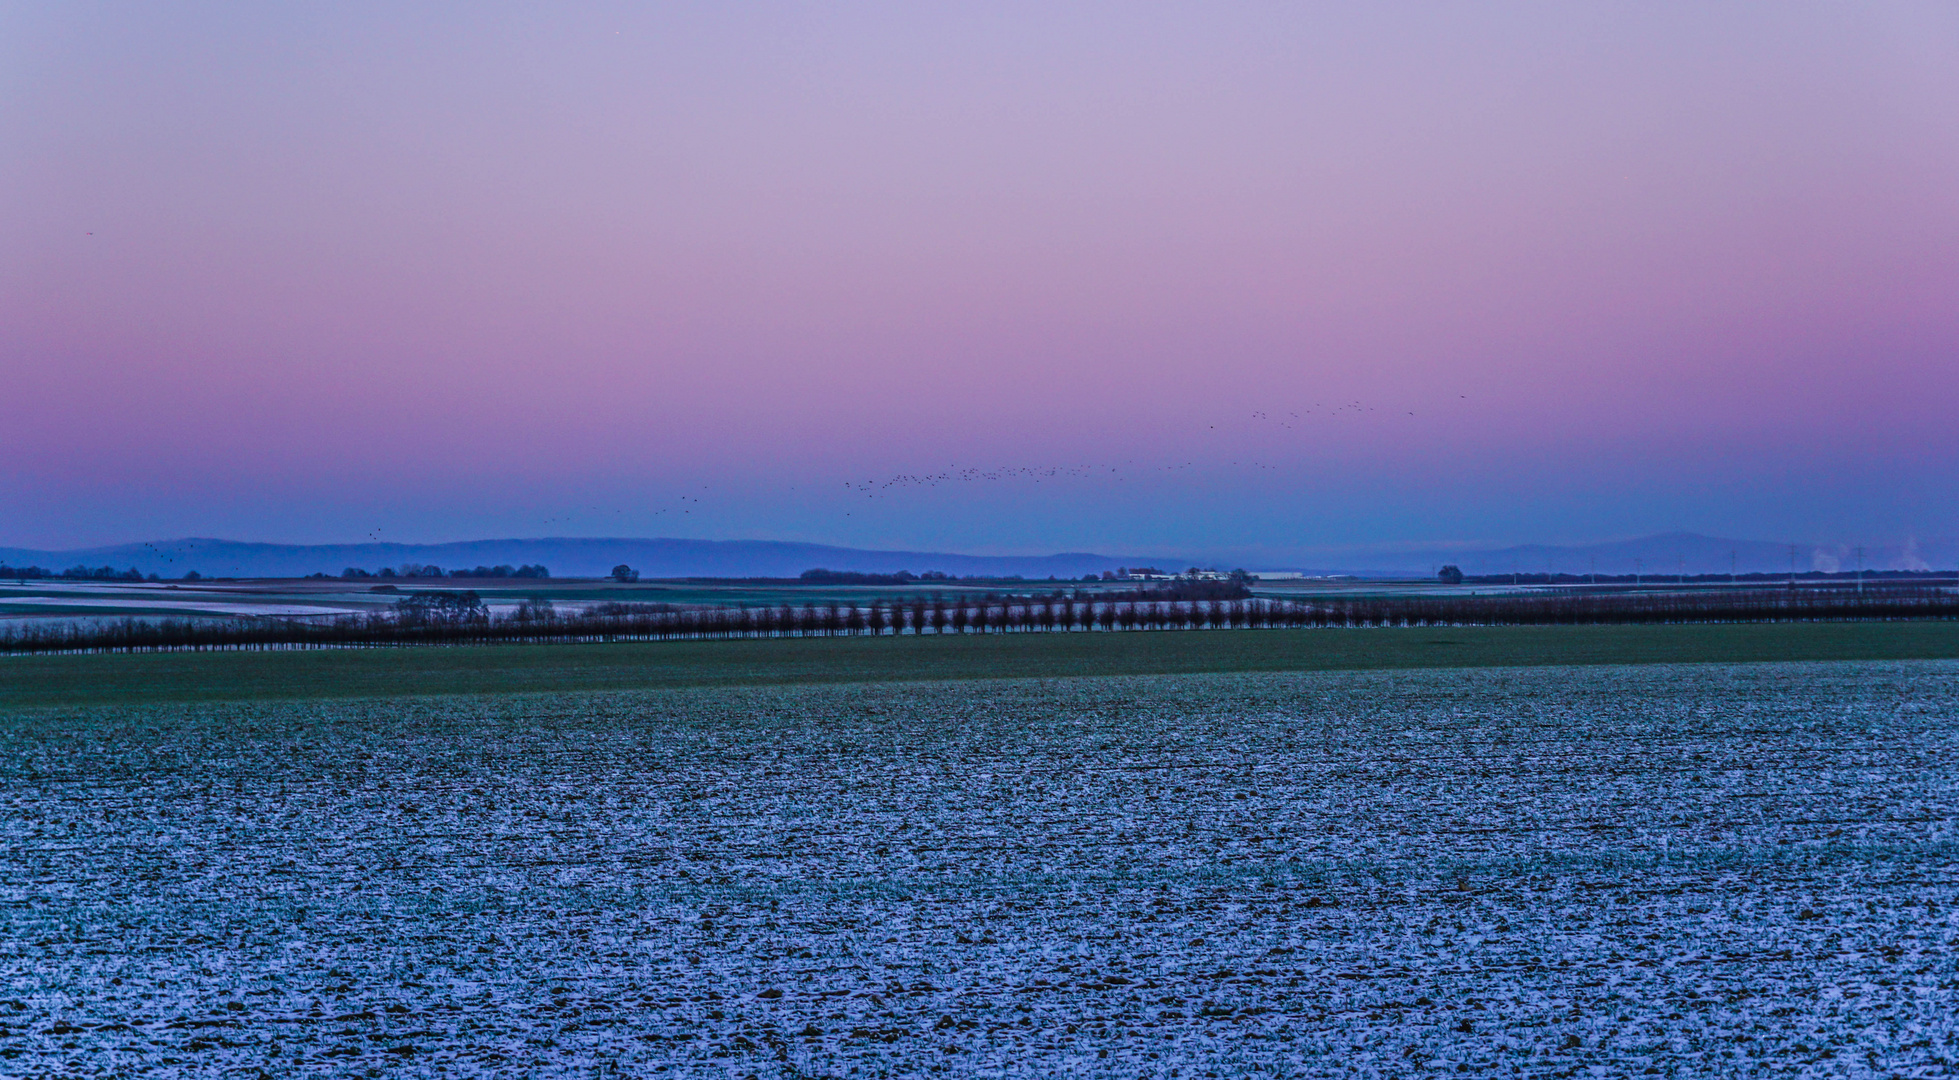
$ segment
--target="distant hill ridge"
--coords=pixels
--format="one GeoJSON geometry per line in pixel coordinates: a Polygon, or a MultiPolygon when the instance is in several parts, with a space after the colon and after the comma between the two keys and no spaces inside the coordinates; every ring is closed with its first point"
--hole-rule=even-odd
{"type": "Polygon", "coordinates": [[[0,561],[10,565],[38,565],[57,572],[75,565],[110,566],[176,578],[193,569],[206,576],[247,577],[298,577],[316,573],[338,574],[346,566],[372,570],[406,564],[431,564],[450,569],[480,566],[542,564],[561,577],[599,577],[623,562],[647,577],[794,577],[811,568],[872,573],[941,571],[956,576],[1074,577],[1146,561],[1080,553],[1033,556],[982,556],[929,552],[870,550],[782,541],[600,538],[498,539],[431,544],[379,543],[308,545],[255,543],[205,538],[184,539],[57,551],[0,547],[0,561]]]}
{"type": "MultiPolygon", "coordinates": [[[[109,566],[178,578],[191,569],[210,577],[295,577],[356,567],[371,571],[410,563],[455,569],[479,566],[543,564],[560,577],[599,577],[623,562],[647,577],[795,577],[812,568],[865,573],[941,571],[953,575],[1077,578],[1123,566],[1200,566],[1428,578],[1442,565],[1454,564],[1470,575],[1521,573],[1687,574],[1783,572],[1793,564],[1796,571],[1857,569],[1854,546],[1727,539],[1676,532],[1586,545],[1523,545],[1501,548],[1426,546],[1359,548],[1297,556],[1275,550],[1261,556],[1111,556],[1092,553],[1005,556],[867,549],[784,541],[653,538],[564,538],[498,539],[432,544],[381,543],[296,545],[195,538],[69,550],[0,548],[0,564],[41,566],[56,572],[78,565],[109,566]]],[[[1946,539],[1866,545],[1862,565],[1871,570],[1949,569],[1959,565],[1959,541],[1946,539]]]]}

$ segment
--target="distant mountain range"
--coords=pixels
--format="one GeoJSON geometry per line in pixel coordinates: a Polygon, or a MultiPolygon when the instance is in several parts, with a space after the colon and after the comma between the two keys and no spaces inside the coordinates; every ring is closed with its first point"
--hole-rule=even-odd
{"type": "Polygon", "coordinates": [[[286,545],[192,538],[61,551],[0,548],[0,561],[12,565],[38,565],[57,572],[75,566],[130,568],[175,578],[192,569],[207,577],[298,577],[316,573],[338,574],[348,566],[367,570],[431,564],[450,569],[481,566],[542,564],[558,577],[597,577],[624,563],[648,578],[701,577],[794,577],[811,568],[880,573],[939,571],[956,576],[1076,577],[1143,561],[1077,553],[1038,556],[978,556],[928,552],[880,551],[793,542],[566,538],[480,540],[437,544],[368,543],[333,545],[286,545]]]}
{"type": "MultiPolygon", "coordinates": [[[[319,572],[433,564],[447,569],[543,563],[558,577],[599,577],[623,562],[647,577],[793,577],[810,568],[879,573],[940,571],[953,575],[1075,578],[1124,566],[1154,565],[1173,570],[1195,565],[1395,577],[1426,577],[1448,563],[1471,575],[1521,573],[1677,574],[1784,572],[1794,563],[1796,571],[1857,569],[1854,547],[1721,539],[1688,533],[1669,534],[1575,546],[1525,545],[1493,549],[1462,547],[1355,548],[1309,555],[1274,553],[1253,557],[1106,556],[1087,552],[1036,556],[981,556],[934,552],[870,550],[793,542],[566,538],[484,540],[437,544],[282,545],[196,538],[57,551],[0,547],[0,564],[41,566],[56,572],[75,566],[127,568],[176,578],[193,569],[208,577],[297,577],[319,572]]],[[[1868,569],[1949,569],[1959,565],[1959,539],[1867,546],[1862,563],[1868,569]]]]}

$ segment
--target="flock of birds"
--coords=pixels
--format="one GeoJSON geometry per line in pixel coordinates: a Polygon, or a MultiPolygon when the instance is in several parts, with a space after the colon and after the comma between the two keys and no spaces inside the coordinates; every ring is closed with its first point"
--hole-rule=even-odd
{"type": "MultiPolygon", "coordinates": [[[[1011,466],[988,468],[969,467],[922,474],[902,473],[883,478],[841,482],[848,493],[870,499],[884,498],[906,490],[960,484],[1104,479],[1115,483],[1199,468],[1195,460],[1164,464],[1140,464],[1133,458],[1119,464],[1011,466]]],[[[1257,410],[1249,413],[1249,421],[1292,429],[1305,426],[1309,417],[1356,417],[1382,411],[1359,400],[1331,405],[1317,403],[1303,410],[1279,413],[1257,410]]],[[[670,504],[643,509],[640,513],[648,518],[666,515],[690,516],[712,492],[708,485],[701,485],[697,494],[691,492],[675,496],[670,504]]],[[[567,513],[539,519],[544,527],[590,526],[593,514],[604,514],[606,507],[588,506],[583,513],[567,513]]],[[[1228,467],[1273,471],[1283,468],[1279,464],[1257,461],[1229,461],[1228,467]]],[[[175,562],[177,556],[155,549],[152,554],[167,564],[175,562]]],[[[382,529],[376,527],[366,537],[370,542],[383,543],[382,529]]],[[[624,509],[614,507],[612,514],[624,518],[624,509]]]]}
{"type": "MultiPolygon", "coordinates": [[[[1120,483],[1129,479],[1129,475],[1173,472],[1197,468],[1197,462],[1139,466],[1133,458],[1121,465],[1059,465],[986,469],[969,468],[924,474],[897,474],[881,480],[872,479],[841,484],[849,492],[875,499],[895,489],[939,486],[943,484],[1027,480],[1037,483],[1064,478],[1104,478],[1120,483]]],[[[1290,411],[1280,414],[1257,409],[1249,414],[1250,421],[1273,424],[1289,429],[1304,426],[1308,417],[1320,416],[1328,418],[1358,416],[1382,411],[1379,407],[1357,400],[1333,405],[1318,402],[1303,411],[1290,411]]],[[[1277,472],[1281,465],[1259,461],[1229,461],[1227,466],[1277,472]]],[[[1408,418],[1417,415],[1413,410],[1401,410],[1408,418]]]]}
{"type": "MultiPolygon", "coordinates": [[[[169,551],[158,547],[153,543],[145,542],[141,545],[149,558],[156,560],[158,564],[165,566],[173,566],[177,561],[177,556],[169,551]]],[[[186,544],[186,550],[194,549],[194,544],[186,544]]]]}
{"type": "MultiPolygon", "coordinates": [[[[892,497],[906,491],[954,485],[1098,479],[1116,483],[1200,468],[1195,460],[1153,465],[1130,459],[1118,464],[970,467],[926,473],[902,473],[839,484],[848,494],[870,500],[892,497]]],[[[1246,416],[1251,423],[1275,425],[1288,430],[1304,428],[1316,419],[1320,422],[1398,411],[1415,418],[1415,411],[1387,409],[1358,400],[1330,404],[1319,402],[1296,411],[1276,412],[1255,409],[1246,416]]],[[[690,493],[675,496],[670,504],[641,510],[645,518],[673,514],[686,517],[703,506],[703,495],[690,493]]],[[[541,519],[545,526],[591,524],[590,514],[604,514],[604,508],[592,506],[587,514],[557,516],[541,519]]],[[[1286,467],[1278,463],[1253,460],[1234,460],[1223,463],[1226,467],[1276,472],[1286,467]]],[[[702,485],[698,491],[711,495],[710,487],[702,485]]]]}
{"type": "MultiPolygon", "coordinates": [[[[908,490],[958,484],[1101,479],[1123,484],[1134,478],[1186,471],[1200,467],[1194,460],[1164,464],[1141,464],[1130,458],[1121,464],[973,467],[918,474],[902,473],[883,478],[841,482],[846,492],[872,500],[908,490]]],[[[1340,417],[1361,416],[1382,411],[1359,400],[1328,406],[1321,402],[1301,411],[1278,413],[1256,410],[1247,419],[1288,429],[1304,426],[1308,417],[1340,417]]],[[[650,518],[671,514],[687,517],[703,505],[704,495],[691,492],[675,496],[669,505],[645,508],[640,513],[650,518]]],[[[542,526],[590,526],[593,514],[604,514],[606,508],[595,505],[578,514],[567,513],[540,519],[542,526]]],[[[1281,465],[1259,461],[1229,461],[1228,466],[1276,472],[1281,465]]],[[[151,554],[166,564],[176,562],[176,556],[146,543],[151,554]]],[[[379,526],[369,532],[366,539],[377,544],[384,541],[379,526]]],[[[702,484],[697,491],[711,496],[711,487],[702,484]]],[[[625,509],[614,507],[611,512],[623,519],[625,509]]],[[[1404,410],[1410,418],[1417,414],[1404,410]]]]}
{"type": "MultiPolygon", "coordinates": [[[[1351,416],[1360,416],[1381,411],[1378,407],[1366,405],[1358,400],[1329,407],[1320,402],[1303,412],[1289,411],[1282,415],[1261,411],[1254,411],[1251,415],[1252,420],[1267,423],[1272,423],[1288,429],[1303,425],[1307,417],[1319,415],[1328,418],[1351,416]]],[[[1415,412],[1403,410],[1408,417],[1415,417],[1415,412]]]]}

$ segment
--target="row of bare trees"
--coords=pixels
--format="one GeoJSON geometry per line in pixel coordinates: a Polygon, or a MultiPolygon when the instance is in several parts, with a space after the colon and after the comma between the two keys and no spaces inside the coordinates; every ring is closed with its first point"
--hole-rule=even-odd
{"type": "Polygon", "coordinates": [[[1959,594],[1929,587],[1868,592],[1759,590],[1681,594],[1650,593],[1391,597],[1299,600],[1103,601],[1063,596],[983,599],[928,597],[876,601],[866,606],[836,603],[741,608],[614,604],[565,613],[538,601],[504,614],[469,605],[402,605],[393,611],[348,615],[326,620],[127,619],[83,623],[21,622],[0,626],[0,652],[140,651],[176,649],[274,649],[439,644],[799,637],[1095,632],[1332,627],[1625,624],[1951,619],[1959,616],[1959,594]]]}

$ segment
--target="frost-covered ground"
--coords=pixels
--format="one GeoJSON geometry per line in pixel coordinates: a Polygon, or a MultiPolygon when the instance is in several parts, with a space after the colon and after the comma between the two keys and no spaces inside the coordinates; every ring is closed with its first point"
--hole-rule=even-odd
{"type": "Polygon", "coordinates": [[[1959,1064],[1959,664],[1903,663],[1179,677],[161,708],[4,718],[0,765],[0,1073],[12,1075],[239,1076],[1419,1075],[1953,1076],[1959,1064]]]}

